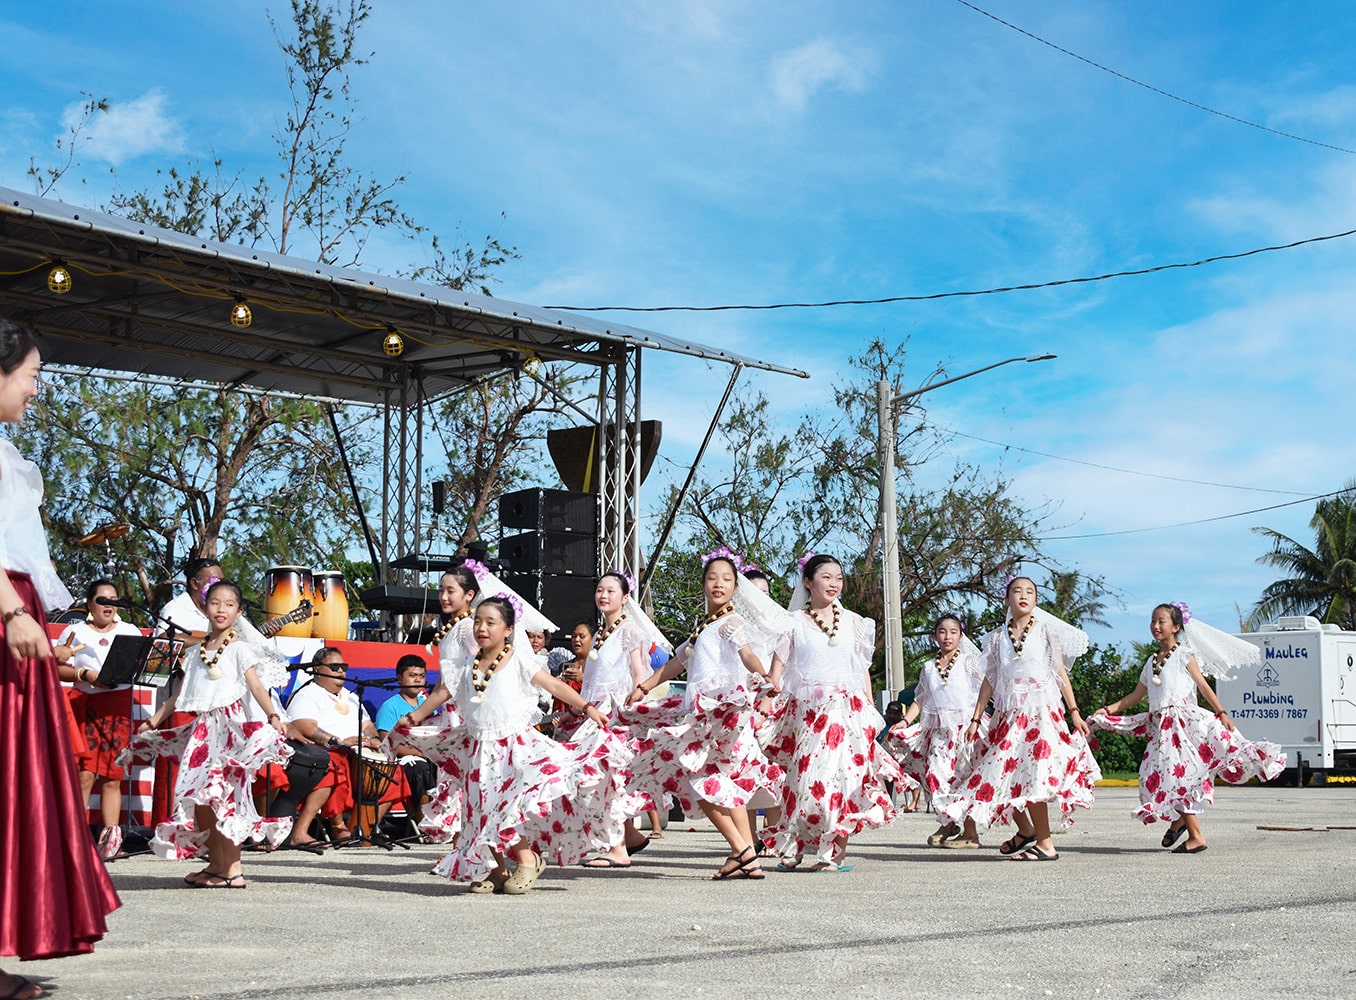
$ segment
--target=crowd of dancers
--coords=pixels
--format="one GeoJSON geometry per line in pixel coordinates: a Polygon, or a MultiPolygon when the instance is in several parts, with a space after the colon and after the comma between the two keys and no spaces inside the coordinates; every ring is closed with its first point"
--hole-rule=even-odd
{"type": "MultiPolygon", "coordinates": [[[[634,820],[676,802],[688,815],[705,814],[729,847],[710,877],[717,881],[761,881],[766,862],[785,872],[848,873],[850,839],[895,819],[894,790],[921,783],[940,822],[927,844],[948,849],[979,849],[983,833],[995,825],[1014,828],[997,850],[1018,862],[1056,861],[1052,829],[1092,805],[1100,774],[1088,739],[1093,728],[1145,737],[1137,817],[1170,823],[1162,845],[1188,855],[1207,849],[1199,816],[1213,800],[1213,782],[1274,777],[1286,764],[1278,746],[1243,740],[1207,682],[1257,658],[1255,647],[1194,620],[1182,604],[1155,607],[1150,628],[1158,646],[1133,691],[1083,717],[1066,666],[1089,648],[1087,634],[1038,607],[1036,583],[1022,576],[1007,582],[1004,623],[974,643],[957,615],[942,615],[908,715],[888,728],[873,704],[870,666],[875,646],[875,623],[842,606],[843,568],[824,553],[805,559],[788,609],[768,597],[766,575],[723,549],[703,561],[703,608],[686,640],[673,650],[636,601],[633,581],[620,571],[603,574],[594,593],[600,620],[576,686],[546,670],[529,636],[543,619],[482,565],[471,561],[444,575],[438,588],[442,617],[434,642],[442,678],[426,699],[405,697],[384,738],[388,754],[417,753],[433,763],[421,831],[448,848],[433,871],[483,894],[526,894],[551,863],[623,870],[648,842],[634,820]],[[553,733],[543,732],[543,694],[556,703],[553,733]],[[673,654],[657,671],[648,666],[655,649],[673,654]],[[665,684],[685,674],[683,690],[665,694],[665,684]],[[1121,714],[1147,697],[1147,712],[1121,714]]],[[[0,798],[0,954],[43,959],[89,951],[118,900],[86,828],[83,804],[96,777],[117,788],[103,745],[77,768],[51,765],[76,758],[43,611],[72,600],[52,568],[39,518],[41,475],[0,438],[0,798]]],[[[256,777],[294,754],[273,691],[286,680],[286,664],[243,614],[240,588],[219,579],[204,589],[207,632],[188,654],[179,689],[132,738],[130,753],[171,753],[180,761],[168,817],[155,831],[157,854],[207,863],[184,881],[200,887],[244,887],[240,849],[250,841],[276,845],[291,833],[292,817],[261,815],[254,803],[256,777]]],[[[38,349],[28,330],[0,321],[0,420],[17,423],[37,391],[38,349]]],[[[40,997],[41,986],[0,971],[0,997],[40,997]]],[[[64,679],[86,684],[89,668],[69,657],[64,679]]],[[[112,629],[91,607],[90,628],[103,635],[112,629]]],[[[76,628],[69,649],[86,643],[76,628]]]]}

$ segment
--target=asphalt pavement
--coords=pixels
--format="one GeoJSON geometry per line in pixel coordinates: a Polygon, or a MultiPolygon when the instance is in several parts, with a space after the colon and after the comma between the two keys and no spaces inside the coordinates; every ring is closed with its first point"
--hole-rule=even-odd
{"type": "Polygon", "coordinates": [[[409,850],[347,849],[318,857],[296,852],[245,855],[248,890],[192,890],[179,881],[193,866],[144,857],[116,861],[110,868],[124,904],[91,957],[3,965],[40,981],[60,1000],[131,998],[323,998],[724,997],[1348,997],[1356,995],[1356,786],[1306,788],[1222,787],[1204,823],[1210,850],[1194,856],[1174,855],[1158,846],[1164,825],[1145,827],[1129,817],[1137,798],[1134,788],[1099,788],[1096,807],[1055,839],[1061,856],[1055,863],[1013,863],[995,851],[1003,831],[990,831],[982,851],[946,851],[923,845],[935,824],[928,815],[903,815],[891,826],[853,841],[850,873],[770,873],[760,882],[711,882],[724,844],[704,820],[672,826],[624,871],[550,869],[531,892],[521,897],[479,896],[427,873],[441,851],[425,844],[409,850]]]}

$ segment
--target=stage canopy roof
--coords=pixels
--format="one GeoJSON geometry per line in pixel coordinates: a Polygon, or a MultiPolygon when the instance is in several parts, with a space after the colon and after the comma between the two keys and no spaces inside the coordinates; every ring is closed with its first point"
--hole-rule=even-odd
{"type": "Polygon", "coordinates": [[[367,403],[390,402],[389,390],[417,382],[423,399],[435,399],[494,372],[511,369],[533,358],[616,366],[630,348],[649,348],[802,377],[805,372],[630,326],[286,256],[259,249],[217,243],[0,187],[0,315],[29,322],[42,336],[45,363],[152,375],[191,382],[232,384],[367,403]],[[47,284],[54,262],[64,263],[72,278],[69,292],[56,295],[47,284]],[[238,299],[248,306],[253,318],[247,329],[231,325],[230,314],[238,299]],[[383,353],[383,340],[392,329],[401,335],[405,352],[396,358],[383,353]]]}

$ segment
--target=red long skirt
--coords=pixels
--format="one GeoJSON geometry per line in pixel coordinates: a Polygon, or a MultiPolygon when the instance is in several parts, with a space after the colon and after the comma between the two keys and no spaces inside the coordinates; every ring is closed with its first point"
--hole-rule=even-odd
{"type": "MultiPolygon", "coordinates": [[[[121,904],[90,836],[78,783],[68,723],[68,707],[53,658],[14,659],[0,624],[0,955],[32,960],[87,953],[106,932],[106,916],[121,904]]],[[[26,574],[8,574],[21,600],[45,631],[47,623],[31,581],[26,574]]]]}

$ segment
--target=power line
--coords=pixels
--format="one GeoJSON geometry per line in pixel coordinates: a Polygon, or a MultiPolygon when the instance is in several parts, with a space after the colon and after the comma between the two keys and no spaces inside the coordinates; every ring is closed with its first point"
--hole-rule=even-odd
{"type": "Polygon", "coordinates": [[[1177,262],[1139,269],[1124,270],[1096,275],[982,289],[884,297],[871,299],[849,299],[812,302],[793,302],[762,304],[728,304],[708,306],[602,306],[550,305],[543,308],[566,311],[593,312],[607,312],[622,311],[644,313],[684,312],[757,311],[789,309],[812,309],[859,305],[875,305],[905,302],[916,302],[989,295],[1103,281],[1119,277],[1139,276],[1172,270],[1190,268],[1272,252],[1291,249],[1306,245],[1345,238],[1356,234],[1354,230],[1303,239],[1289,243],[1256,248],[1241,252],[1218,255],[1187,262],[1177,262]]]}
{"type": "Polygon", "coordinates": [[[1000,447],[1059,461],[1125,474],[1182,483],[1255,492],[1308,497],[1303,492],[1198,480],[1112,466],[1053,454],[1004,442],[997,441],[949,428],[931,421],[925,421],[938,431],[1000,447]]]}
{"type": "Polygon", "coordinates": [[[1213,115],[1268,133],[1311,145],[1347,154],[1356,155],[1356,150],[1321,142],[1266,126],[1204,105],[1172,93],[1124,74],[1076,53],[1007,21],[965,0],[957,0],[961,5],[1033,40],[1106,73],[1151,92],[1213,115]]]}
{"type": "Polygon", "coordinates": [[[1039,537],[1038,541],[1073,540],[1083,540],[1143,533],[1204,524],[1256,514],[1325,499],[1349,492],[1348,489],[1340,489],[1332,492],[1245,511],[1171,524],[1132,529],[1074,535],[1053,535],[1039,537]]]}

